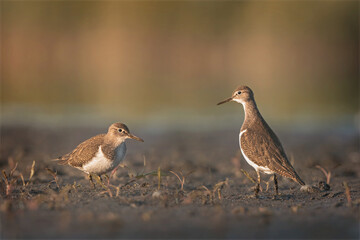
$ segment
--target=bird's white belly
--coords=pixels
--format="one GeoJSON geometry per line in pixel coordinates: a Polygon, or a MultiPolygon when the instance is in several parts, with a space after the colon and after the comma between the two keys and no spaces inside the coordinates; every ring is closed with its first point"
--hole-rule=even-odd
{"type": "Polygon", "coordinates": [[[94,157],[87,163],[83,165],[81,170],[82,170],[88,173],[92,173],[100,175],[113,170],[116,166],[118,166],[125,156],[126,152],[126,146],[124,142],[120,146],[115,149],[115,153],[114,160],[108,159],[104,154],[100,146],[98,151],[94,157]]]}
{"type": "Polygon", "coordinates": [[[271,174],[274,172],[272,171],[267,167],[263,167],[256,164],[247,157],[241,147],[241,135],[248,130],[246,129],[242,131],[241,131],[239,135],[239,143],[241,152],[248,164],[252,166],[256,171],[260,171],[265,173],[267,174],[271,174]]]}

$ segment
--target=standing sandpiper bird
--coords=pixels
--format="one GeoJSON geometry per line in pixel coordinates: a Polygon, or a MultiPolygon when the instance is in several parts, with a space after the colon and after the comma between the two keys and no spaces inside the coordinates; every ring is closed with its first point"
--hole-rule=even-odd
{"type": "Polygon", "coordinates": [[[254,195],[257,196],[260,189],[260,172],[263,172],[267,174],[273,174],[275,187],[275,192],[278,196],[278,187],[276,174],[289,178],[302,185],[306,185],[300,178],[290,163],[278,138],[263,118],[258,109],[254,99],[254,95],[251,89],[246,86],[240,86],[233,92],[233,96],[217,104],[218,105],[232,101],[243,104],[245,114],[245,118],[239,134],[239,143],[242,154],[247,162],[255,169],[258,177],[254,195]]]}
{"type": "Polygon", "coordinates": [[[115,171],[120,162],[124,159],[126,152],[125,140],[129,138],[143,142],[143,139],[140,138],[131,134],[127,126],[122,123],[114,123],[109,128],[107,134],[101,134],[93,137],[81,143],[71,152],[57,159],[61,165],[69,165],[78,169],[88,174],[90,182],[95,186],[92,180],[92,173],[98,177],[113,170],[115,171]]]}

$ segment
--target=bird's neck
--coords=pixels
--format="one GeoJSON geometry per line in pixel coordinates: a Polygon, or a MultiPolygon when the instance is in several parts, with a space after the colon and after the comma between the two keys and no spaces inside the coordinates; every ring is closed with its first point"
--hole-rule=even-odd
{"type": "Polygon", "coordinates": [[[110,146],[115,148],[119,146],[126,141],[124,140],[126,139],[121,138],[117,138],[111,135],[107,134],[106,134],[104,138],[104,145],[110,146]]]}
{"type": "MultiPolygon", "coordinates": [[[[110,137],[106,135],[105,135],[103,144],[101,145],[101,149],[107,159],[114,161],[117,159],[120,161],[124,156],[126,152],[126,148],[125,139],[110,137]]],[[[119,163],[118,161],[116,165],[119,163]]]]}
{"type": "Polygon", "coordinates": [[[243,103],[242,104],[244,108],[245,116],[243,124],[241,128],[241,130],[244,130],[254,124],[260,124],[257,122],[260,122],[261,124],[262,117],[260,113],[254,100],[250,100],[243,103]]]}

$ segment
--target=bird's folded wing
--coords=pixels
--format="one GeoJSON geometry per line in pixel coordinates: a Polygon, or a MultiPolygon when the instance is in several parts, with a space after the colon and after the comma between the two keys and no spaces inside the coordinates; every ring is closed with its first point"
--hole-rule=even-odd
{"type": "Polygon", "coordinates": [[[263,134],[249,129],[241,135],[241,147],[248,158],[258,166],[267,167],[271,170],[283,176],[293,178],[296,174],[293,168],[289,162],[287,158],[283,148],[280,142],[274,133],[263,134]]]}
{"type": "Polygon", "coordinates": [[[103,141],[104,134],[102,134],[93,137],[83,142],[76,147],[71,153],[64,155],[67,159],[66,159],[68,164],[74,167],[81,167],[87,162],[94,157],[97,152],[98,152],[99,148],[103,141]]]}

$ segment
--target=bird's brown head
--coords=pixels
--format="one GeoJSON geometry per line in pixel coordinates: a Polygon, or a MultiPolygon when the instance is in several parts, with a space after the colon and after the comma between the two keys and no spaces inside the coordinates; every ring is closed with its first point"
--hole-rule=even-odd
{"type": "Polygon", "coordinates": [[[114,137],[120,141],[123,141],[129,138],[139,141],[144,142],[144,140],[130,133],[129,129],[128,128],[125,124],[121,123],[118,122],[111,125],[108,130],[108,135],[114,137]]]}
{"type": "Polygon", "coordinates": [[[231,97],[225,100],[218,103],[217,105],[219,105],[228,102],[233,101],[244,104],[248,101],[250,101],[254,100],[254,95],[252,91],[249,87],[245,86],[241,86],[237,88],[236,88],[231,97]]]}

